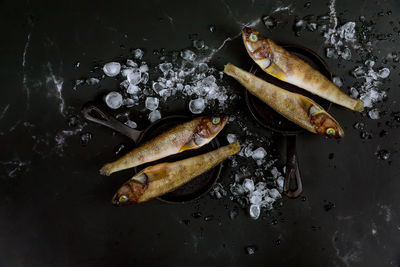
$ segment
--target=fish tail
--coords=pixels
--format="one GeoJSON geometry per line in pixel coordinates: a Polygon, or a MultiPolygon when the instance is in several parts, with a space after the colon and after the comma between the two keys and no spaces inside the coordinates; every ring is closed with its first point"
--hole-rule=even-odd
{"type": "Polygon", "coordinates": [[[109,176],[112,172],[113,174],[112,166],[111,164],[105,164],[99,171],[101,175],[104,175],[109,176]]]}
{"type": "Polygon", "coordinates": [[[232,143],[229,145],[231,150],[231,155],[233,155],[239,152],[241,147],[239,143],[240,142],[236,142],[232,143]]]}
{"type": "Polygon", "coordinates": [[[229,63],[227,63],[224,68],[224,72],[229,75],[234,73],[235,71],[235,66],[233,64],[229,63]]]}
{"type": "Polygon", "coordinates": [[[364,109],[364,104],[362,100],[358,100],[354,108],[355,111],[362,112],[364,109]]]}

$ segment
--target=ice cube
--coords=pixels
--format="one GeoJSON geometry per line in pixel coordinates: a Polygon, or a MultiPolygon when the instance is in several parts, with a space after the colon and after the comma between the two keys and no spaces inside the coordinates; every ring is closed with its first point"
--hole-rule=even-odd
{"type": "Polygon", "coordinates": [[[273,17],[269,16],[264,16],[263,18],[262,16],[262,21],[263,21],[265,26],[270,29],[273,29],[277,24],[276,20],[273,17]]]}
{"type": "Polygon", "coordinates": [[[116,62],[110,62],[106,64],[105,64],[103,68],[104,73],[108,76],[111,77],[117,76],[120,72],[121,67],[120,63],[116,62]]]}
{"type": "Polygon", "coordinates": [[[244,153],[246,157],[251,157],[253,154],[253,149],[252,151],[253,146],[254,145],[251,144],[247,145],[244,149],[244,153]]]}
{"type": "Polygon", "coordinates": [[[127,89],[126,92],[129,94],[135,94],[135,95],[139,93],[142,90],[136,85],[130,84],[127,89]]]}
{"type": "Polygon", "coordinates": [[[262,182],[258,182],[255,187],[255,190],[261,192],[266,189],[266,183],[262,182]]]}
{"type": "Polygon", "coordinates": [[[200,63],[198,66],[198,68],[199,72],[204,73],[208,71],[208,65],[205,63],[200,63]]]}
{"type": "Polygon", "coordinates": [[[136,68],[138,66],[137,63],[136,63],[132,60],[131,59],[127,59],[126,64],[128,66],[130,66],[136,68]]]}
{"type": "Polygon", "coordinates": [[[149,69],[148,65],[144,64],[143,64],[139,67],[139,70],[141,73],[146,72],[150,71],[149,70],[149,69]]]}
{"type": "Polygon", "coordinates": [[[263,202],[264,205],[270,205],[275,202],[275,199],[270,197],[271,196],[265,196],[263,202]]]}
{"type": "Polygon", "coordinates": [[[139,83],[141,79],[141,73],[139,71],[135,71],[131,73],[130,72],[127,76],[127,80],[128,78],[129,83],[135,85],[139,83]]]}
{"type": "Polygon", "coordinates": [[[159,99],[154,97],[147,97],[145,101],[145,107],[150,110],[153,111],[157,109],[159,104],[159,99]]]}
{"type": "Polygon", "coordinates": [[[86,80],[86,83],[89,85],[95,85],[99,83],[100,81],[99,79],[95,78],[90,78],[86,80]]]}
{"type": "Polygon", "coordinates": [[[283,189],[284,183],[284,178],[285,177],[281,176],[276,180],[276,183],[280,189],[283,189]]]}
{"type": "Polygon", "coordinates": [[[92,138],[92,134],[89,132],[85,132],[87,133],[82,133],[80,134],[81,144],[85,146],[89,143],[92,138]]]}
{"type": "Polygon", "coordinates": [[[268,193],[271,198],[276,199],[281,198],[281,195],[277,189],[273,188],[272,190],[271,188],[268,192],[268,193]]]}
{"type": "Polygon", "coordinates": [[[227,141],[230,143],[236,142],[237,140],[237,138],[235,134],[231,134],[231,133],[227,135],[227,141]]]}
{"type": "Polygon", "coordinates": [[[340,56],[345,60],[350,60],[351,58],[351,50],[347,47],[341,52],[340,56]]]}
{"type": "Polygon", "coordinates": [[[109,93],[105,96],[105,101],[108,107],[109,107],[112,109],[117,109],[121,107],[123,103],[123,99],[121,94],[117,92],[113,91],[109,93]]]}
{"type": "Polygon", "coordinates": [[[251,204],[260,205],[262,200],[262,196],[259,194],[251,194],[251,197],[250,195],[249,200],[251,204]]]}
{"type": "Polygon", "coordinates": [[[243,187],[246,192],[250,192],[254,191],[254,184],[253,180],[246,178],[243,182],[243,187]]]}
{"type": "Polygon", "coordinates": [[[226,191],[221,183],[216,183],[218,184],[215,184],[213,188],[210,192],[211,195],[218,199],[222,198],[222,196],[227,196],[227,192],[226,191]]]}
{"type": "Polygon", "coordinates": [[[238,196],[244,194],[245,192],[244,188],[239,184],[235,183],[230,186],[230,190],[233,196],[238,196]]]}
{"type": "Polygon", "coordinates": [[[254,160],[258,160],[263,159],[266,155],[267,154],[264,148],[261,147],[257,148],[257,149],[253,151],[252,157],[254,160]]]}
{"type": "Polygon", "coordinates": [[[161,114],[160,111],[156,110],[152,111],[150,114],[149,112],[148,119],[151,121],[149,122],[154,122],[160,119],[161,118],[161,114]]]}
{"type": "Polygon", "coordinates": [[[390,74],[390,70],[387,68],[381,68],[378,73],[378,76],[383,79],[386,79],[390,74]]]}
{"type": "Polygon", "coordinates": [[[364,64],[369,68],[372,68],[374,66],[375,62],[374,61],[369,59],[370,60],[366,60],[364,64]]]}
{"type": "Polygon", "coordinates": [[[129,120],[127,120],[124,124],[131,128],[135,129],[136,127],[137,129],[137,125],[136,122],[129,120]]]}
{"type": "Polygon", "coordinates": [[[180,54],[183,59],[188,61],[192,61],[196,60],[197,56],[194,52],[188,49],[187,50],[181,51],[181,53],[180,54]]]}
{"type": "Polygon", "coordinates": [[[141,59],[143,57],[144,53],[141,49],[137,49],[133,51],[134,55],[135,58],[137,59],[141,59]]]}
{"type": "Polygon", "coordinates": [[[343,25],[340,29],[340,34],[341,38],[343,38],[347,41],[354,41],[355,39],[355,22],[347,22],[347,23],[343,25]]]}
{"type": "Polygon", "coordinates": [[[210,75],[208,76],[202,80],[200,85],[207,87],[211,87],[216,85],[215,82],[216,82],[216,78],[212,75],[210,75]]]}
{"type": "Polygon", "coordinates": [[[145,73],[142,73],[141,83],[143,84],[147,84],[147,83],[149,79],[149,74],[147,72],[143,72],[145,73]]]}
{"type": "Polygon", "coordinates": [[[327,48],[326,51],[326,57],[329,58],[337,58],[337,54],[334,48],[327,48]]]}
{"type": "Polygon", "coordinates": [[[334,77],[333,78],[333,82],[336,86],[341,87],[342,87],[343,83],[340,77],[336,76],[334,77]]]}
{"type": "Polygon", "coordinates": [[[370,90],[362,94],[360,98],[364,103],[364,107],[372,107],[374,103],[375,103],[382,100],[385,96],[386,94],[383,92],[380,93],[373,89],[370,89],[370,90]]]}
{"type": "Polygon", "coordinates": [[[350,89],[350,96],[353,98],[358,98],[359,94],[359,93],[356,88],[352,87],[350,89]]]}
{"type": "Polygon", "coordinates": [[[249,209],[249,214],[251,218],[256,220],[257,219],[259,218],[261,210],[260,211],[260,206],[258,205],[252,204],[249,209]]]}
{"type": "Polygon", "coordinates": [[[134,100],[130,98],[127,98],[123,100],[123,105],[128,106],[126,107],[131,107],[135,105],[135,100],[134,100]]]}
{"type": "Polygon", "coordinates": [[[125,68],[127,69],[123,69],[121,72],[121,75],[124,77],[126,77],[134,71],[134,68],[125,68]]]}
{"type": "Polygon", "coordinates": [[[276,178],[281,174],[276,167],[273,167],[270,172],[271,172],[272,176],[275,178],[276,178]]]}
{"type": "Polygon", "coordinates": [[[194,114],[199,114],[203,112],[205,108],[205,102],[203,98],[196,98],[198,99],[191,100],[189,103],[189,110],[194,114]]]}
{"type": "Polygon", "coordinates": [[[315,31],[317,28],[317,24],[315,23],[310,23],[307,25],[307,29],[310,31],[315,31]]]}
{"type": "Polygon", "coordinates": [[[364,69],[362,69],[364,68],[360,66],[358,67],[352,71],[353,76],[356,78],[358,78],[365,77],[366,73],[364,69]]]}
{"type": "Polygon", "coordinates": [[[204,41],[202,40],[194,40],[193,43],[193,47],[194,47],[199,50],[204,48],[205,44],[204,46],[204,41]]]}
{"type": "Polygon", "coordinates": [[[378,109],[373,109],[369,111],[368,114],[370,118],[376,120],[380,118],[380,113],[378,109]]]}
{"type": "Polygon", "coordinates": [[[159,94],[159,93],[163,88],[164,90],[164,85],[161,83],[157,82],[153,82],[153,83],[152,87],[154,91],[158,94],[159,94]]]}
{"type": "Polygon", "coordinates": [[[163,64],[159,64],[158,68],[159,66],[159,68],[164,74],[165,76],[172,68],[173,67],[171,63],[161,63],[163,64]]]}

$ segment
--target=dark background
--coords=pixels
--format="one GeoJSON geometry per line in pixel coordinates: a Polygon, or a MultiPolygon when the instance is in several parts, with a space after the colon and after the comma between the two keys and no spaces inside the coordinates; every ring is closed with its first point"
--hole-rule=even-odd
{"type": "MultiPolygon", "coordinates": [[[[400,263],[399,170],[398,137],[400,132],[391,114],[399,110],[398,73],[394,62],[387,63],[391,71],[390,80],[382,86],[388,89],[388,99],[379,107],[385,112],[380,120],[373,120],[335,105],[330,111],[345,129],[346,137],[339,142],[304,134],[298,138],[298,152],[304,184],[303,196],[295,200],[283,199],[283,205],[256,221],[250,219],[243,209],[235,220],[229,219],[229,212],[237,205],[226,197],[220,200],[213,199],[208,195],[190,204],[172,205],[155,200],[126,208],[115,208],[110,205],[110,198],[129,173],[117,174],[111,178],[98,175],[99,166],[114,157],[113,151],[119,143],[129,144],[129,139],[90,123],[84,131],[93,133],[93,139],[83,147],[78,134],[69,137],[63,150],[57,149],[54,137],[62,130],[71,129],[66,118],[78,113],[83,103],[96,99],[110,88],[83,87],[77,90],[72,89],[75,80],[88,75],[97,63],[110,61],[129,54],[129,48],[143,48],[150,56],[153,49],[179,50],[192,45],[188,35],[195,33],[211,47],[218,47],[226,37],[236,35],[241,29],[240,23],[252,21],[289,2],[263,1],[99,1],[39,2],[0,1],[0,49],[1,73],[0,108],[10,106],[0,121],[0,176],[0,266],[131,266],[136,265],[181,266],[396,266],[400,263]],[[63,92],[66,108],[64,117],[59,111],[59,100],[45,83],[50,72],[64,79],[63,92]],[[373,137],[365,140],[352,125],[362,120],[373,137]],[[381,160],[374,154],[383,147],[391,152],[389,160],[381,160]],[[258,247],[255,255],[247,255],[245,249],[249,244],[258,247]],[[192,218],[193,212],[201,212],[202,218],[192,218]],[[28,42],[24,64],[22,65],[24,49],[28,42]],[[30,97],[28,101],[25,84],[30,89],[30,97]],[[209,32],[209,25],[215,25],[215,32],[209,32]],[[213,220],[205,221],[203,217],[213,215],[213,220]],[[380,137],[381,130],[386,130],[388,134],[380,137]]],[[[339,1],[336,7],[340,21],[357,21],[361,15],[374,22],[374,33],[393,34],[384,40],[372,42],[377,62],[381,62],[389,52],[397,52],[399,41],[395,26],[399,26],[400,5],[398,1],[339,1]]],[[[310,8],[304,8],[304,1],[293,1],[294,13],[278,29],[271,32],[270,37],[280,42],[299,43],[324,56],[323,38],[314,33],[305,33],[298,37],[292,31],[294,16],[328,13],[327,1],[312,1],[310,8]]],[[[225,46],[209,63],[220,70],[228,60],[245,68],[251,65],[240,41],[236,39],[225,46]]],[[[352,61],[326,60],[333,73],[344,78],[345,89],[354,82],[348,73],[361,58],[354,54],[352,61]]],[[[276,151],[283,151],[282,139],[275,134],[276,151]]],[[[265,32],[265,26],[258,24],[257,28],[265,32]]],[[[258,127],[250,118],[248,123],[258,127]]],[[[230,178],[222,175],[222,181],[230,178]]]]}

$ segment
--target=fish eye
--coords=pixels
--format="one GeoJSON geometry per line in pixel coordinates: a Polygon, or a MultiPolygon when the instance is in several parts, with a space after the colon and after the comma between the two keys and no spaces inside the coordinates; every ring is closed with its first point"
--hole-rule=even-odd
{"type": "Polygon", "coordinates": [[[336,132],[335,129],[331,128],[327,128],[329,129],[326,129],[326,134],[329,135],[335,135],[336,132]]]}
{"type": "Polygon", "coordinates": [[[258,41],[258,36],[256,34],[252,33],[251,33],[249,37],[249,38],[251,42],[255,42],[258,41]]]}
{"type": "Polygon", "coordinates": [[[218,117],[213,117],[212,119],[212,123],[215,124],[221,123],[220,122],[220,118],[218,117]]]}
{"type": "Polygon", "coordinates": [[[128,197],[125,195],[121,195],[119,198],[119,202],[123,203],[124,202],[128,201],[128,197]]]}

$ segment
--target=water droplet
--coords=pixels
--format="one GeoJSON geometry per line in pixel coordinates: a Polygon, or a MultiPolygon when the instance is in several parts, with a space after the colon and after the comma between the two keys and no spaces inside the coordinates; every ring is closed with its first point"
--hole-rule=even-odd
{"type": "Polygon", "coordinates": [[[383,160],[388,160],[390,157],[390,153],[389,151],[385,149],[380,149],[382,150],[377,151],[376,156],[377,154],[378,159],[383,160]]]}
{"type": "Polygon", "coordinates": [[[253,245],[250,245],[245,247],[245,252],[249,255],[254,255],[256,253],[257,249],[257,247],[253,245]]]}
{"type": "Polygon", "coordinates": [[[209,30],[212,34],[215,30],[215,25],[209,25],[209,30]]]}
{"type": "Polygon", "coordinates": [[[80,134],[81,144],[84,146],[86,146],[92,138],[92,134],[89,132],[84,133],[80,134]]]}

